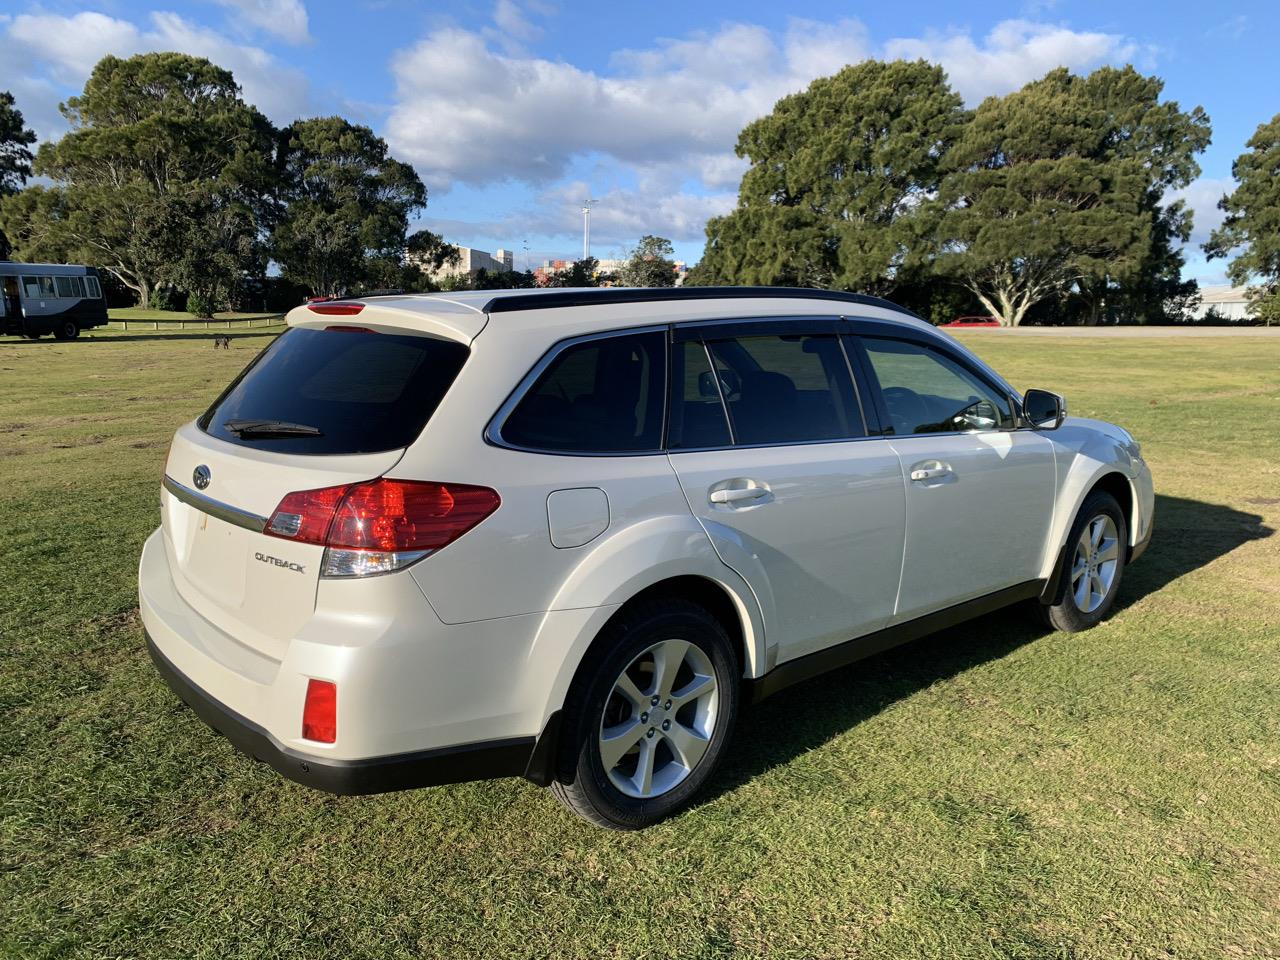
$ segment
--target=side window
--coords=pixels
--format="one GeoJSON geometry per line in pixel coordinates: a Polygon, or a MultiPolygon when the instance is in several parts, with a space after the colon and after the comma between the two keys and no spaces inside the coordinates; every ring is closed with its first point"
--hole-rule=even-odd
{"type": "Polygon", "coordinates": [[[503,440],[516,445],[544,450],[583,453],[621,453],[660,450],[666,379],[666,335],[662,332],[622,335],[585,341],[562,350],[511,412],[500,432],[503,440]]]}
{"type": "Polygon", "coordinates": [[[87,296],[94,299],[101,299],[102,295],[97,277],[87,276],[84,279],[87,296]]]}
{"type": "Polygon", "coordinates": [[[672,411],[668,443],[672,449],[730,446],[731,438],[720,393],[704,345],[699,341],[687,341],[677,345],[673,352],[672,411]]]}
{"type": "Polygon", "coordinates": [[[735,444],[788,443],[843,439],[866,435],[842,345],[834,334],[815,335],[747,336],[708,342],[726,398],[735,444]]]}
{"type": "Polygon", "coordinates": [[[59,276],[55,278],[58,296],[61,298],[80,298],[84,297],[82,277],[75,277],[59,276]]]}
{"type": "Polygon", "coordinates": [[[43,298],[49,298],[51,299],[56,297],[54,281],[53,277],[49,276],[41,276],[37,278],[39,283],[39,296],[43,298]]]}
{"type": "Polygon", "coordinates": [[[1002,397],[976,376],[944,354],[917,343],[896,340],[863,337],[862,342],[881,391],[894,435],[1010,429],[1014,423],[1007,398],[1002,397]]]}
{"type": "Polygon", "coordinates": [[[22,276],[24,291],[24,296],[29,299],[37,299],[41,297],[39,277],[31,276],[22,276]]]}

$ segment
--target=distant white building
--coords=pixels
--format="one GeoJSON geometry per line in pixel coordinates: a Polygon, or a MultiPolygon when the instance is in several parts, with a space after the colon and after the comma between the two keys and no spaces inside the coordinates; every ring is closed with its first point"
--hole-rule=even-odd
{"type": "Polygon", "coordinates": [[[482,269],[489,273],[511,272],[514,268],[514,252],[501,248],[492,253],[464,246],[458,246],[459,259],[456,263],[447,264],[436,270],[428,271],[428,275],[437,280],[450,276],[474,276],[482,269]]]}
{"type": "Polygon", "coordinates": [[[1193,317],[1200,319],[1207,315],[1211,309],[1220,316],[1230,320],[1241,321],[1250,319],[1247,309],[1250,302],[1246,295],[1249,288],[1244,286],[1237,287],[1223,286],[1206,286],[1201,288],[1201,302],[1192,312],[1193,317]]]}

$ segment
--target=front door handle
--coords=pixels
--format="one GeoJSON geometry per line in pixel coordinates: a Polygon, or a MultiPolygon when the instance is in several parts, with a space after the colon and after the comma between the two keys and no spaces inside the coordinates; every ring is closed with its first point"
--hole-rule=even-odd
{"type": "Polygon", "coordinates": [[[718,489],[711,492],[709,498],[711,503],[720,504],[732,504],[757,500],[766,497],[769,493],[768,488],[761,486],[754,487],[722,489],[718,489]]]}
{"type": "Polygon", "coordinates": [[[951,467],[935,460],[914,465],[909,475],[912,481],[921,482],[942,478],[952,473],[951,467]]]}

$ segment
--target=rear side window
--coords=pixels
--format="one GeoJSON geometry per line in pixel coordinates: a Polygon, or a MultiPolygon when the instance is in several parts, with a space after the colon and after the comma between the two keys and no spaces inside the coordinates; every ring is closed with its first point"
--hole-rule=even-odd
{"type": "Polygon", "coordinates": [[[644,452],[660,450],[664,407],[666,334],[654,332],[596,338],[569,346],[558,353],[513,410],[500,430],[504,442],[532,449],[579,454],[644,452]]]}
{"type": "Polygon", "coordinates": [[[88,276],[84,278],[88,298],[98,299],[102,296],[98,279],[96,277],[88,276]]]}
{"type": "Polygon", "coordinates": [[[832,440],[860,437],[866,435],[843,348],[834,334],[753,336],[707,341],[725,397],[735,444],[772,444],[832,440]]]}
{"type": "Polygon", "coordinates": [[[241,374],[198,422],[207,434],[232,443],[274,452],[321,455],[370,453],[405,448],[417,438],[452,384],[470,351],[457,342],[423,336],[292,328],[277,339],[241,374]]]}

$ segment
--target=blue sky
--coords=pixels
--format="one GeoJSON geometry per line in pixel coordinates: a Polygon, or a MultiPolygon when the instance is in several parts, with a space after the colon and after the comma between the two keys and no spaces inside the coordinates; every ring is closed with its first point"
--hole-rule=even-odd
{"type": "MultiPolygon", "coordinates": [[[[690,264],[700,257],[705,219],[732,207],[742,164],[732,153],[737,130],[784,95],[850,62],[872,57],[924,57],[942,64],[967,102],[1009,91],[1061,64],[1079,71],[1128,62],[1166,79],[1165,95],[1187,107],[1203,105],[1213,119],[1213,144],[1202,158],[1203,177],[1185,193],[1197,215],[1196,242],[1217,222],[1216,200],[1230,187],[1230,164],[1257,125],[1280,112],[1280,86],[1274,80],[1274,39],[1280,26],[1280,8],[1274,3],[1107,2],[839,3],[812,0],[802,8],[774,2],[606,4],[545,0],[459,0],[450,4],[386,0],[200,0],[162,3],[0,0],[0,89],[10,89],[41,138],[57,138],[65,129],[56,104],[79,89],[98,57],[167,48],[200,54],[233,70],[248,99],[281,125],[297,117],[339,113],[373,127],[421,173],[431,196],[422,222],[460,244],[515,249],[519,266],[553,256],[575,256],[581,251],[581,200],[597,197],[592,223],[593,255],[619,255],[644,232],[666,235],[690,264]]],[[[1194,247],[1188,251],[1189,273],[1205,282],[1222,282],[1222,261],[1206,264],[1194,247]]]]}

